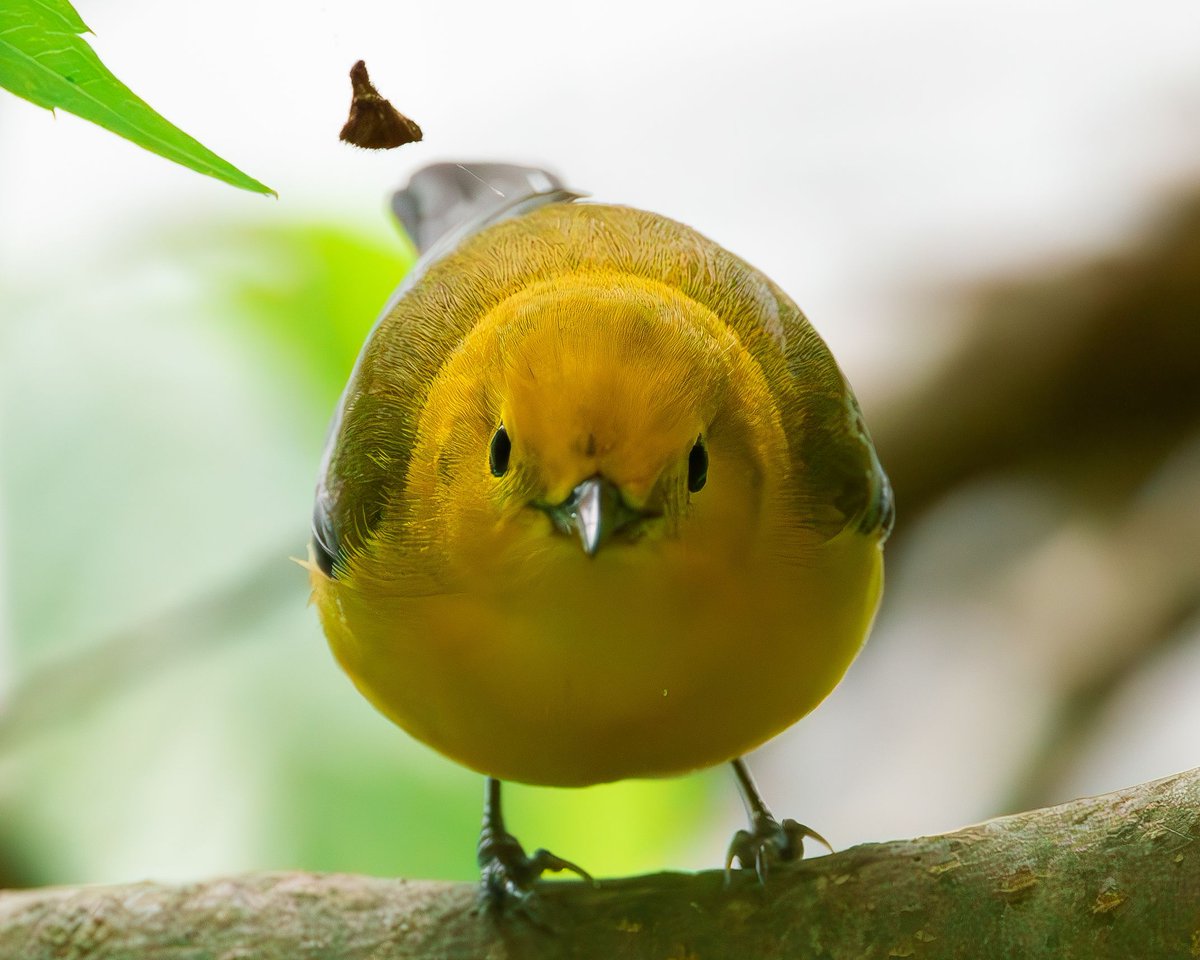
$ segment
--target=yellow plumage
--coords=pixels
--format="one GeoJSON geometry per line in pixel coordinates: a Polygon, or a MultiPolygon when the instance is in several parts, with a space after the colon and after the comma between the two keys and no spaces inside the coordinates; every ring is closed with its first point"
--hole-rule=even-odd
{"type": "Polygon", "coordinates": [[[761,273],[694,231],[655,214],[617,206],[551,202],[482,228],[423,269],[381,321],[365,347],[336,419],[318,497],[317,541],[328,562],[311,572],[314,594],[333,652],[364,695],[395,723],[458,762],[496,778],[563,786],[676,774],[739,757],[806,714],[833,689],[865,640],[882,588],[881,546],[890,524],[890,494],[851,392],[824,344],[795,305],[761,273]],[[588,478],[602,478],[626,520],[593,554],[562,528],[563,505],[588,478]]]}

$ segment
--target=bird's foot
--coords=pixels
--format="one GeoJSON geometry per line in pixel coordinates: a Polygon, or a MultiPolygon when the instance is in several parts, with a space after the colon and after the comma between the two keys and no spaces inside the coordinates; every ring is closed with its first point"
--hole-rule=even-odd
{"type": "Polygon", "coordinates": [[[772,865],[800,860],[803,856],[803,841],[807,838],[815,840],[833,852],[832,847],[819,833],[792,819],[785,819],[781,823],[767,812],[752,819],[752,830],[737,830],[728,849],[725,866],[726,885],[730,882],[732,864],[736,858],[740,868],[745,869],[753,865],[759,883],[764,883],[772,865]]]}
{"type": "Polygon", "coordinates": [[[537,920],[534,884],[544,872],[571,871],[590,883],[594,881],[590,874],[577,865],[555,855],[544,849],[539,849],[531,856],[527,855],[517,839],[507,832],[491,833],[486,831],[480,838],[477,853],[477,858],[481,873],[480,908],[498,913],[511,906],[537,920]]]}

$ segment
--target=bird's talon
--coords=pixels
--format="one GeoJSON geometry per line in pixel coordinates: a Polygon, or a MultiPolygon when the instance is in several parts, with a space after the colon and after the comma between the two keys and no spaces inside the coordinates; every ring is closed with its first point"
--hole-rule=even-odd
{"type": "Polygon", "coordinates": [[[764,885],[772,864],[792,862],[802,858],[804,839],[812,839],[823,845],[832,852],[832,847],[820,834],[803,824],[789,818],[781,823],[770,814],[755,817],[751,830],[737,830],[728,848],[725,865],[725,881],[727,886],[731,881],[733,864],[736,859],[740,869],[748,869],[752,864],[759,883],[764,885]]]}
{"type": "Polygon", "coordinates": [[[783,821],[782,828],[792,839],[799,853],[796,860],[803,856],[803,840],[811,839],[824,846],[830,854],[835,853],[832,845],[820,834],[811,828],[792,819],[788,818],[783,821]]]}
{"type": "Polygon", "coordinates": [[[534,874],[534,880],[542,873],[570,871],[589,883],[594,884],[594,878],[584,869],[572,862],[559,857],[543,848],[539,848],[529,860],[530,868],[534,874]]]}
{"type": "Polygon", "coordinates": [[[480,907],[485,910],[500,911],[511,905],[537,923],[540,919],[534,885],[544,872],[571,871],[590,883],[594,879],[579,866],[544,849],[539,849],[529,857],[514,836],[507,833],[482,835],[476,856],[481,870],[480,907]]]}

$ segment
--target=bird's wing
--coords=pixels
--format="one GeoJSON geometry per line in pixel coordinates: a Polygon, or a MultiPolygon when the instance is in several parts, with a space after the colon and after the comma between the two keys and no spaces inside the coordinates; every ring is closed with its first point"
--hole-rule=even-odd
{"type": "Polygon", "coordinates": [[[804,411],[793,432],[799,476],[803,477],[801,498],[811,525],[829,539],[849,529],[884,542],[892,530],[895,509],[891,484],[881,465],[855,397],[830,356],[829,367],[840,382],[837,389],[826,392],[813,391],[805,398],[804,411]]]}
{"type": "Polygon", "coordinates": [[[890,535],[894,522],[895,511],[893,491],[889,479],[883,469],[862,417],[857,401],[847,387],[845,402],[849,415],[840,420],[832,419],[828,428],[840,435],[826,449],[839,451],[817,469],[834,494],[833,504],[843,519],[843,528],[849,527],[862,534],[875,537],[882,543],[890,535]]]}
{"type": "MultiPolygon", "coordinates": [[[[566,189],[557,177],[545,170],[509,164],[483,163],[474,164],[440,163],[422,168],[411,177],[407,185],[393,194],[392,209],[422,255],[394,292],[364,344],[364,353],[381,323],[432,265],[457,249],[467,238],[497,223],[516,217],[548,204],[568,202],[584,195],[566,189]]],[[[335,563],[350,541],[361,544],[379,520],[378,506],[366,502],[369,489],[380,493],[381,485],[364,476],[345,476],[342,463],[335,455],[346,404],[353,402],[358,370],[363,358],[361,354],[330,426],[317,487],[312,526],[314,551],[319,568],[332,577],[335,563]],[[357,496],[345,495],[352,489],[357,496]]]]}

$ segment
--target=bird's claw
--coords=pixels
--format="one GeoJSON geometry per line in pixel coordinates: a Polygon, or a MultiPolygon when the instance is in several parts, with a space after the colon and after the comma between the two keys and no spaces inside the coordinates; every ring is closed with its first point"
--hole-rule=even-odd
{"type": "Polygon", "coordinates": [[[803,840],[813,839],[833,852],[830,844],[816,831],[790,818],[781,823],[768,813],[754,818],[751,830],[737,830],[728,849],[725,865],[725,879],[727,886],[731,879],[733,861],[737,860],[740,868],[745,869],[753,864],[754,870],[760,884],[764,884],[772,864],[796,861],[803,857],[803,840]]]}
{"type": "Polygon", "coordinates": [[[515,837],[507,833],[485,834],[480,839],[477,854],[481,875],[480,906],[485,909],[499,911],[511,904],[536,919],[534,884],[544,872],[571,871],[590,883],[594,882],[590,874],[574,863],[559,857],[544,849],[537,849],[532,856],[527,855],[515,837]]]}

